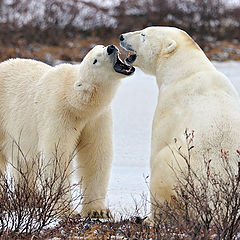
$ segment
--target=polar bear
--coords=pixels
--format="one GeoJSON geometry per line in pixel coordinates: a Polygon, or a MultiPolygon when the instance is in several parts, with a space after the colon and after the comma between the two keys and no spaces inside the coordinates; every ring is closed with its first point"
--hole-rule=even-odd
{"type": "Polygon", "coordinates": [[[194,147],[191,152],[191,167],[195,172],[202,171],[202,162],[204,156],[212,160],[211,165],[216,172],[224,174],[220,161],[221,150],[225,151],[229,151],[231,164],[237,164],[237,155],[236,151],[240,145],[240,104],[238,94],[228,78],[217,70],[215,68],[200,48],[186,32],[173,27],[149,27],[139,31],[131,32],[120,35],[120,45],[132,53],[125,61],[138,67],[148,74],[155,75],[159,90],[158,103],[155,111],[152,128],[151,161],[150,159],[151,177],[150,184],[152,217],[157,211],[156,204],[166,201],[170,202],[174,194],[173,189],[177,182],[178,173],[187,171],[187,165],[184,159],[176,153],[177,145],[182,147],[182,153],[186,154],[186,138],[184,134],[186,129],[195,131],[194,143],[194,147]]]}
{"type": "MultiPolygon", "coordinates": [[[[83,205],[81,215],[82,217],[91,216],[107,217],[109,212],[105,205],[105,199],[111,166],[113,152],[112,147],[112,116],[110,104],[122,78],[132,74],[135,69],[123,63],[118,56],[118,49],[113,45],[106,46],[98,45],[93,48],[86,56],[80,65],[62,64],[53,67],[38,61],[26,59],[10,59],[0,64],[0,114],[1,118],[0,131],[0,144],[1,148],[0,159],[0,167],[3,172],[9,159],[14,163],[12,144],[13,138],[16,140],[20,139],[20,148],[29,158],[39,152],[43,154],[43,159],[52,159],[57,144],[59,155],[63,154],[63,159],[67,160],[77,146],[78,175],[82,182],[82,187],[84,191],[83,205]]],[[[48,172],[53,171],[49,165],[48,172]]]]}

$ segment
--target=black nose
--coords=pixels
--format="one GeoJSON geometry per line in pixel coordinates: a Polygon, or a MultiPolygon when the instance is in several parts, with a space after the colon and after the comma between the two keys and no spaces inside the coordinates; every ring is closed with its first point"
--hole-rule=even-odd
{"type": "Polygon", "coordinates": [[[115,46],[114,45],[110,45],[107,47],[107,51],[108,55],[112,54],[115,50],[117,50],[115,46]]]}
{"type": "Polygon", "coordinates": [[[123,35],[121,33],[120,37],[120,41],[123,41],[124,39],[123,35]]]}

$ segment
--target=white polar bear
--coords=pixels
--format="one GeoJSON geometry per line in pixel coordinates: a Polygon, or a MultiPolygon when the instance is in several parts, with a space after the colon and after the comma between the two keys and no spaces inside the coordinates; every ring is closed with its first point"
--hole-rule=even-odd
{"type": "MultiPolygon", "coordinates": [[[[99,45],[93,48],[86,56],[80,65],[62,64],[55,67],[34,60],[20,59],[10,59],[0,64],[0,114],[1,118],[0,131],[0,144],[1,148],[0,159],[0,166],[3,171],[9,158],[14,164],[14,156],[18,153],[12,153],[12,143],[13,137],[17,142],[20,138],[20,148],[30,158],[40,151],[46,159],[52,158],[57,144],[59,154],[63,153],[63,157],[66,161],[77,145],[77,157],[79,173],[79,179],[83,179],[82,186],[84,190],[83,208],[81,214],[84,218],[89,215],[107,217],[108,211],[105,206],[105,199],[111,166],[112,158],[112,116],[110,103],[119,85],[121,78],[134,72],[134,68],[124,64],[118,57],[118,49],[113,45],[106,47],[99,45]]],[[[49,165],[48,172],[53,171],[49,165]]]]}
{"type": "Polygon", "coordinates": [[[194,147],[192,151],[191,165],[194,171],[202,170],[201,162],[204,154],[208,154],[208,160],[212,159],[211,166],[217,171],[223,172],[220,162],[220,150],[229,151],[231,163],[236,165],[237,159],[237,155],[236,151],[240,145],[240,106],[239,97],[236,91],[227,77],[218,72],[199,47],[186,32],[173,27],[149,27],[140,31],[130,32],[120,36],[121,46],[127,50],[133,53],[126,61],[139,67],[146,73],[156,76],[159,91],[158,102],[155,113],[152,128],[151,165],[151,179],[150,186],[151,196],[152,214],[157,211],[155,203],[157,202],[170,201],[174,193],[173,189],[177,182],[176,174],[180,167],[184,172],[187,168],[187,163],[177,154],[173,155],[172,150],[176,149],[174,138],[178,140],[178,146],[186,146],[186,140],[184,135],[185,129],[195,130],[194,147]]]}

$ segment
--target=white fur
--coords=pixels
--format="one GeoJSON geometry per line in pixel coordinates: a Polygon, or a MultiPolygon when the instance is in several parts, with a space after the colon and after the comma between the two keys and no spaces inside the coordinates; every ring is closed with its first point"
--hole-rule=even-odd
{"type": "MultiPolygon", "coordinates": [[[[53,67],[34,60],[18,59],[11,59],[0,64],[0,114],[1,118],[0,131],[0,139],[1,153],[0,164],[1,170],[5,169],[7,159],[14,163],[17,153],[16,149],[12,149],[13,138],[18,142],[23,152],[30,158],[38,152],[43,153],[43,158],[50,159],[55,151],[57,144],[59,155],[63,154],[64,163],[73,152],[77,144],[78,177],[83,179],[84,198],[83,202],[82,217],[94,212],[106,214],[105,199],[111,166],[112,158],[112,118],[111,109],[109,105],[123,76],[113,70],[113,60],[107,53],[107,48],[103,46],[96,46],[89,52],[80,65],[63,64],[53,67]],[[96,58],[98,63],[93,64],[96,58]]],[[[49,165],[48,172],[53,171],[49,165]]]]}
{"type": "Polygon", "coordinates": [[[191,166],[196,171],[201,171],[202,167],[203,154],[208,160],[212,159],[211,166],[221,172],[223,171],[220,165],[220,150],[222,149],[229,152],[232,163],[236,164],[237,160],[236,150],[239,149],[240,141],[240,110],[239,97],[236,91],[227,77],[218,72],[199,47],[185,32],[177,28],[165,27],[150,27],[139,31],[123,34],[124,40],[121,44],[124,48],[133,50],[137,53],[137,58],[134,64],[139,67],[145,72],[149,74],[155,75],[159,89],[158,102],[154,117],[152,129],[151,172],[151,182],[150,186],[151,194],[152,212],[156,211],[154,204],[157,202],[170,201],[174,193],[173,188],[177,181],[176,174],[179,169],[177,161],[184,172],[187,168],[184,160],[175,152],[176,160],[173,156],[172,150],[176,149],[174,138],[178,139],[177,146],[183,146],[182,151],[186,153],[186,142],[184,134],[185,128],[195,131],[194,145],[195,147],[192,151],[191,166]],[[175,170],[175,174],[171,167],[175,170]]]}

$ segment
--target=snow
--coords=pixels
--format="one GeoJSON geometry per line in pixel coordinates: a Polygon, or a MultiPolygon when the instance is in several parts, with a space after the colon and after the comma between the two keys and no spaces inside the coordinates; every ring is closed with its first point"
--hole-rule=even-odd
{"type": "MultiPolygon", "coordinates": [[[[113,101],[114,140],[114,158],[107,198],[108,205],[113,212],[116,213],[122,212],[123,209],[127,209],[132,212],[135,207],[135,203],[134,199],[140,202],[142,201],[142,193],[148,194],[148,186],[149,178],[145,179],[150,173],[149,166],[151,139],[151,126],[154,112],[156,107],[158,91],[155,78],[144,74],[141,70],[137,69],[134,75],[123,80],[121,85],[113,101]]],[[[217,69],[228,76],[240,94],[240,62],[213,62],[217,69]]]]}
{"type": "Polygon", "coordinates": [[[121,85],[114,99],[113,104],[114,139],[114,159],[108,194],[109,204],[110,208],[116,211],[120,211],[124,208],[133,208],[134,204],[133,197],[140,200],[140,196],[143,192],[147,193],[147,185],[145,182],[145,177],[149,176],[148,160],[150,156],[151,125],[157,101],[157,87],[154,77],[146,75],[141,71],[137,69],[136,73],[132,76],[123,80],[121,85]]]}

